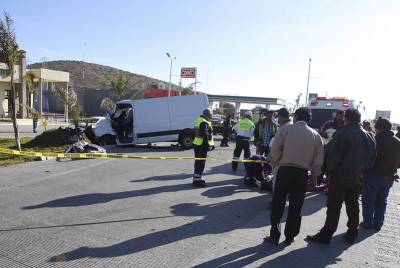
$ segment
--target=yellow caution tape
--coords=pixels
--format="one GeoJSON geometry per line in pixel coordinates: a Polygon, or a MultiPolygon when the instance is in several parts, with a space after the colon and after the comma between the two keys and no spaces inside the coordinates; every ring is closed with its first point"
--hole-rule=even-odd
{"type": "Polygon", "coordinates": [[[238,159],[223,158],[213,157],[201,158],[176,156],[178,157],[153,156],[134,156],[126,154],[107,154],[79,153],[65,153],[43,152],[38,152],[22,151],[14,150],[10,149],[0,148],[0,153],[11,155],[16,155],[30,157],[51,157],[55,158],[86,159],[92,159],[96,158],[99,159],[107,159],[111,158],[118,159],[141,160],[208,160],[215,161],[234,162],[251,163],[249,162],[258,163],[265,163],[268,161],[256,160],[250,160],[246,159],[242,160],[238,159]]]}

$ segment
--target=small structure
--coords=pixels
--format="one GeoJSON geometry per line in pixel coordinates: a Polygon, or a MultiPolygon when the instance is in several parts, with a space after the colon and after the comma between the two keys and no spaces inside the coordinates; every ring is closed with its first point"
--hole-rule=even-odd
{"type": "Polygon", "coordinates": [[[33,101],[37,103],[36,106],[33,102],[31,107],[35,107],[40,113],[43,113],[44,100],[43,102],[44,91],[54,91],[55,87],[53,86],[56,84],[60,86],[66,90],[68,90],[70,79],[69,72],[65,72],[47,69],[43,68],[38,69],[28,69],[27,72],[34,75],[37,87],[37,93],[33,101]]]}
{"type": "MultiPolygon", "coordinates": [[[[54,89],[54,83],[63,83],[68,90],[69,78],[69,73],[41,68],[37,69],[27,69],[26,63],[27,61],[26,52],[21,49],[19,61],[15,67],[14,80],[17,97],[17,118],[27,118],[27,109],[24,108],[28,105],[31,109],[34,105],[33,100],[33,96],[30,97],[31,103],[27,105],[27,87],[25,77],[27,73],[32,73],[34,77],[35,86],[38,87],[36,97],[38,100],[38,104],[36,108],[42,113],[43,111],[43,90],[51,88],[54,89]]],[[[2,118],[10,116],[9,112],[11,103],[8,99],[11,97],[10,74],[9,70],[6,64],[0,61],[0,118],[2,118]]]]}

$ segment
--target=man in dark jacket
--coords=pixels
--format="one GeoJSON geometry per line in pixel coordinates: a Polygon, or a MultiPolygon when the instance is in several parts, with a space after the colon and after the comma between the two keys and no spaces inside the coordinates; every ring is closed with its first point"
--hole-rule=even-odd
{"type": "Polygon", "coordinates": [[[396,137],[400,139],[400,126],[397,126],[397,130],[396,137]]]}
{"type": "Polygon", "coordinates": [[[256,154],[261,155],[265,155],[266,157],[269,153],[269,145],[272,139],[275,135],[277,131],[277,126],[273,121],[273,111],[271,110],[264,110],[264,118],[257,123],[255,127],[254,134],[254,141],[256,145],[256,154]]]}
{"type": "Polygon", "coordinates": [[[362,198],[363,216],[363,223],[360,225],[371,230],[373,228],[379,231],[383,225],[387,202],[387,197],[396,177],[397,169],[400,168],[400,141],[391,130],[392,126],[391,122],[388,119],[382,118],[377,120],[375,125],[377,149],[377,157],[373,166],[366,171],[363,180],[362,198]]]}
{"type": "Polygon", "coordinates": [[[223,123],[223,138],[221,142],[220,147],[229,147],[228,143],[229,135],[231,134],[232,128],[231,115],[228,115],[225,119],[223,123]]]}
{"type": "Polygon", "coordinates": [[[358,110],[354,109],[350,109],[345,112],[345,126],[336,132],[332,140],[326,155],[326,164],[327,174],[331,176],[327,204],[327,215],[324,227],[316,235],[306,237],[310,241],[328,244],[336,230],[338,225],[342,203],[345,202],[348,219],[348,230],[344,237],[349,244],[353,244],[358,234],[359,218],[359,205],[358,200],[361,187],[360,178],[364,169],[368,167],[373,163],[376,153],[376,146],[374,137],[369,133],[365,132],[360,126],[361,116],[358,110]]]}

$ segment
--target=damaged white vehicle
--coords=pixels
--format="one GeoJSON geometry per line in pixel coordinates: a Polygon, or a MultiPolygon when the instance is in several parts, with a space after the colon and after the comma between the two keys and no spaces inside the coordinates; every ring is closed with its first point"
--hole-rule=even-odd
{"type": "Polygon", "coordinates": [[[194,137],[194,121],[201,114],[204,109],[209,107],[207,95],[201,94],[199,95],[166,97],[135,100],[125,100],[117,102],[114,108],[107,113],[106,117],[93,124],[86,133],[99,144],[103,146],[108,144],[127,145],[144,144],[160,142],[178,142],[184,149],[188,149],[192,148],[194,137]]]}

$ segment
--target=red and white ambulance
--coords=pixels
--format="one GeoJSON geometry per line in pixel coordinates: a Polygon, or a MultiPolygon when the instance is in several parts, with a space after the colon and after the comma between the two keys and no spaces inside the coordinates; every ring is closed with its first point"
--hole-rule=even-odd
{"type": "Polygon", "coordinates": [[[315,129],[320,129],[323,124],[327,121],[332,119],[335,117],[335,113],[340,110],[344,111],[350,108],[355,108],[359,110],[362,115],[365,111],[365,108],[362,102],[354,100],[351,100],[345,97],[322,97],[318,96],[309,100],[308,107],[311,111],[312,115],[312,119],[309,126],[315,129]]]}

